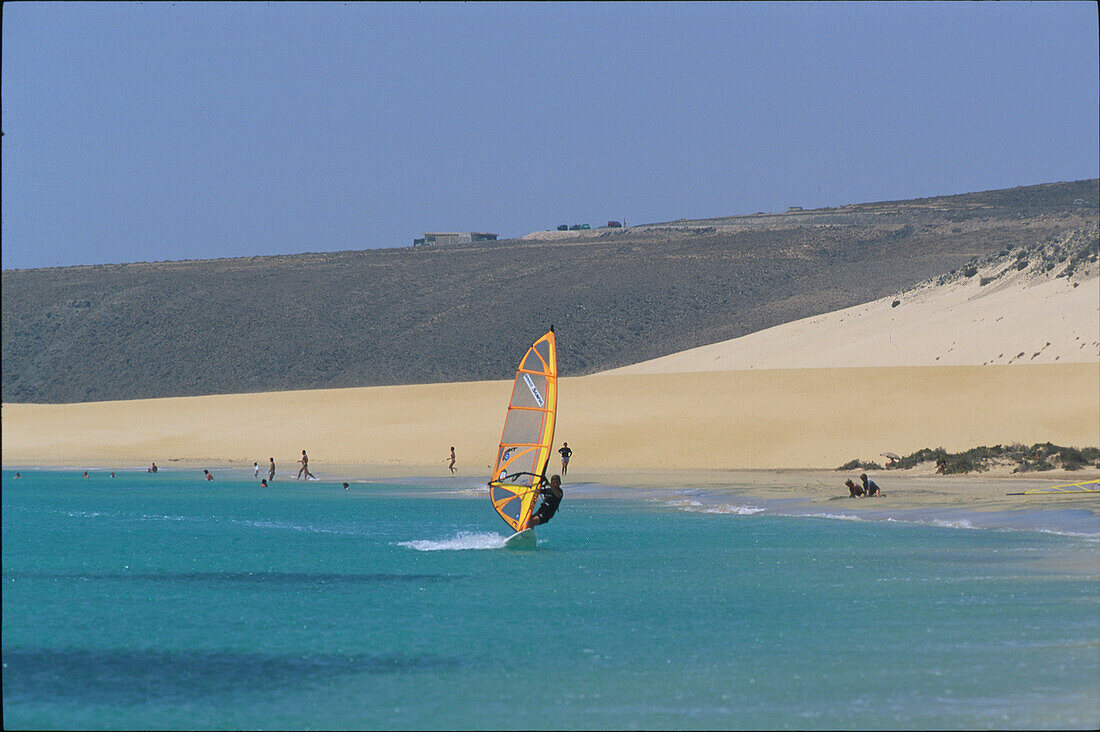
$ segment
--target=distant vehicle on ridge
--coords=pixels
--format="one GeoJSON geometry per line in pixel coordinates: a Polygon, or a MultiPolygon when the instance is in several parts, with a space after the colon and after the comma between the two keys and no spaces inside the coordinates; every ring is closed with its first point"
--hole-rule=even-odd
{"type": "Polygon", "coordinates": [[[586,224],[575,224],[571,226],[570,225],[569,230],[590,230],[590,225],[586,224]]]}

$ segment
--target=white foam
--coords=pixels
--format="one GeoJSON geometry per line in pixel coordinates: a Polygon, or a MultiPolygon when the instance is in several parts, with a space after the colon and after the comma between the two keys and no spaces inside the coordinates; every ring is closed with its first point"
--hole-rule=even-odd
{"type": "Polygon", "coordinates": [[[471,550],[496,549],[503,548],[507,537],[494,533],[487,533],[460,532],[455,536],[449,539],[437,540],[416,540],[401,542],[397,545],[420,551],[471,550]]]}
{"type": "Polygon", "coordinates": [[[948,520],[942,519],[935,519],[927,523],[935,526],[947,528],[970,529],[975,529],[979,528],[972,524],[969,520],[965,519],[948,520]]]}
{"type": "Polygon", "coordinates": [[[809,513],[800,515],[811,518],[821,518],[835,520],[858,521],[863,521],[864,519],[858,516],[845,514],[819,513],[809,513]]]}
{"type": "Polygon", "coordinates": [[[752,515],[764,512],[766,509],[748,505],[740,505],[724,504],[722,505],[702,507],[699,512],[714,514],[752,515]]]}

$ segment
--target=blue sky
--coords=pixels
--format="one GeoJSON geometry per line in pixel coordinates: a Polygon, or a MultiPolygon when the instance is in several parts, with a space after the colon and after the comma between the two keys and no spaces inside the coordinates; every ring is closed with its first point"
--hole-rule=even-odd
{"type": "Polygon", "coordinates": [[[3,8],[2,268],[189,259],[403,246],[426,231],[475,230],[515,236],[564,223],[653,222],[983,190],[1100,176],[1100,74],[1095,3],[546,4],[13,3],[3,8]]]}

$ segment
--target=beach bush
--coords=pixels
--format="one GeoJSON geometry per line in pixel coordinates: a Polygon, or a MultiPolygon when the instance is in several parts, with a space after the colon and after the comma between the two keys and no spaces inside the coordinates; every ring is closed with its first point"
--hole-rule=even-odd
{"type": "MultiPolygon", "coordinates": [[[[1100,448],[1093,447],[1079,448],[1059,446],[1049,442],[1026,446],[1021,444],[984,446],[975,447],[960,453],[949,453],[941,447],[933,449],[925,448],[902,458],[893,467],[900,469],[912,468],[922,463],[933,462],[938,466],[937,472],[944,474],[955,474],[987,471],[994,463],[1017,462],[1014,472],[1044,471],[1060,467],[1067,470],[1078,470],[1090,465],[1100,468],[1100,448]]],[[[853,468],[859,466],[849,464],[853,468]]]]}
{"type": "Polygon", "coordinates": [[[883,470],[882,466],[874,462],[865,462],[858,459],[854,459],[835,469],[838,471],[865,470],[883,470]]]}

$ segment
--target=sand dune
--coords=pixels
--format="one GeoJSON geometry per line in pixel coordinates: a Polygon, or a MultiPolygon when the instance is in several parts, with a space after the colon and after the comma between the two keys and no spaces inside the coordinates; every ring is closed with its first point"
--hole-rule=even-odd
{"type": "Polygon", "coordinates": [[[939,285],[930,282],[898,295],[814,317],[803,319],[720,343],[716,343],[606,372],[610,374],[645,374],[754,369],[829,368],[867,366],[942,366],[955,365],[1100,363],[1100,278],[1094,266],[1092,274],[1073,280],[1013,271],[984,286],[980,282],[1004,269],[1002,264],[981,269],[976,275],[951,284],[939,285]]]}
{"type": "MultiPolygon", "coordinates": [[[[654,469],[831,468],[858,456],[868,460],[886,449],[903,454],[928,446],[959,450],[982,444],[1048,441],[1079,446],[1100,444],[1100,364],[1038,364],[976,367],[897,367],[736,371],[579,377],[561,379],[557,441],[567,440],[576,451],[575,465],[602,469],[654,469]]],[[[486,472],[500,435],[510,382],[473,383],[288,392],[57,405],[8,404],[3,407],[3,464],[8,465],[142,465],[150,461],[213,465],[264,463],[269,456],[286,468],[307,448],[319,475],[327,464],[354,466],[373,474],[441,474],[449,446],[455,445],[463,474],[486,472]]]]}
{"type": "MultiPolygon", "coordinates": [[[[585,472],[833,468],[853,458],[872,459],[887,450],[903,454],[928,446],[960,451],[980,444],[1052,442],[1077,446],[1100,446],[1100,282],[1095,271],[1076,281],[1009,274],[982,287],[981,274],[952,285],[927,285],[901,295],[607,373],[561,380],[557,444],[566,439],[576,451],[571,479],[585,472]]],[[[486,475],[500,435],[510,381],[283,392],[58,405],[4,404],[2,413],[4,465],[160,465],[247,466],[274,457],[282,469],[292,468],[302,449],[309,450],[314,471],[323,476],[337,469],[365,476],[443,474],[450,445],[455,445],[462,475],[486,475]]]]}

